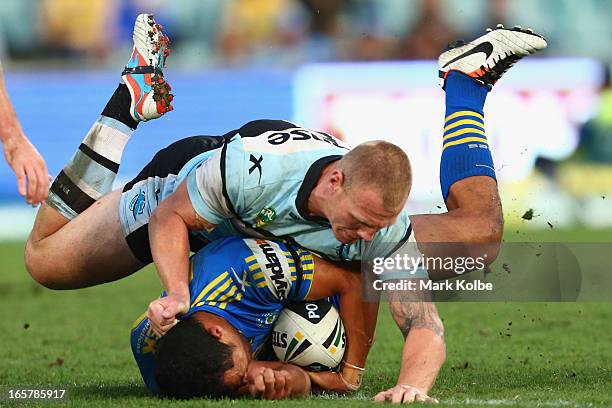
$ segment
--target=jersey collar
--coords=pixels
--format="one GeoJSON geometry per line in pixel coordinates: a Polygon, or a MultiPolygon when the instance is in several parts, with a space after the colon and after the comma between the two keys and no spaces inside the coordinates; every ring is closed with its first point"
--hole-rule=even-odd
{"type": "Polygon", "coordinates": [[[321,158],[315,161],[310,167],[306,173],[304,180],[298,192],[295,204],[300,216],[306,220],[315,222],[322,225],[329,227],[329,222],[325,217],[312,216],[308,215],[307,206],[308,199],[312,191],[321,177],[321,174],[325,166],[342,158],[342,155],[329,155],[321,158]]]}

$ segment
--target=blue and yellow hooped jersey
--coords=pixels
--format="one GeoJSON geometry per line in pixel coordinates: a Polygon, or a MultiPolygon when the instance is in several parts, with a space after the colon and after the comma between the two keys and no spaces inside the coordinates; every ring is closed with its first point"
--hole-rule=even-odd
{"type": "MultiPolygon", "coordinates": [[[[271,331],[278,315],[287,302],[304,300],[309,293],[314,275],[314,262],[312,254],[304,250],[291,248],[280,242],[259,239],[230,237],[215,241],[205,247],[192,257],[190,282],[191,308],[183,319],[198,311],[205,311],[223,317],[246,337],[254,354],[261,348],[271,331]],[[300,258],[297,266],[295,257],[300,258]]],[[[151,330],[149,321],[144,314],[134,324],[131,334],[131,345],[133,353],[147,387],[153,392],[157,392],[153,370],[153,358],[157,340],[151,330]]]]}

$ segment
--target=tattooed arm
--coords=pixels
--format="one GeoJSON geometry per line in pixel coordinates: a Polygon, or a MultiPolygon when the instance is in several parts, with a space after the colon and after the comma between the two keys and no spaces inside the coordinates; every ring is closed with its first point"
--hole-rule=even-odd
{"type": "Polygon", "coordinates": [[[445,358],[444,328],[434,303],[428,297],[412,294],[394,292],[389,294],[390,309],[394,319],[404,336],[405,340],[402,356],[401,368],[396,386],[380,393],[374,398],[378,401],[387,401],[397,403],[409,403],[415,401],[427,401],[431,402],[436,401],[427,394],[433,385],[445,358]]]}
{"type": "Polygon", "coordinates": [[[408,384],[427,392],[433,385],[440,369],[445,359],[445,346],[443,334],[444,328],[433,302],[400,302],[390,302],[390,307],[393,317],[405,338],[400,375],[397,384],[408,384]]]}

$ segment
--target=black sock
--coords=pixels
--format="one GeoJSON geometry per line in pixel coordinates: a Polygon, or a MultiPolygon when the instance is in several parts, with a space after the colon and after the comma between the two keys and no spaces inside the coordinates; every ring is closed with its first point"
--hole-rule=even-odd
{"type": "Polygon", "coordinates": [[[133,119],[129,112],[130,112],[131,97],[128,88],[125,84],[119,84],[119,85],[102,112],[102,115],[117,120],[132,129],[136,129],[139,123],[133,119]]]}

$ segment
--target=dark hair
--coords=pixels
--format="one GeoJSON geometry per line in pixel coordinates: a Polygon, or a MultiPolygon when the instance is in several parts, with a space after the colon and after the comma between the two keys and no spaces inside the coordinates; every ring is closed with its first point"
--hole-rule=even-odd
{"type": "Polygon", "coordinates": [[[233,367],[232,348],[220,342],[203,327],[193,315],[177,324],[165,335],[157,343],[154,362],[154,374],[161,395],[169,398],[186,399],[201,397],[218,398],[235,395],[237,389],[225,385],[223,379],[225,372],[233,367]]]}

